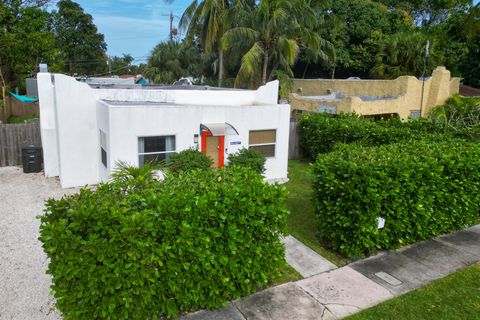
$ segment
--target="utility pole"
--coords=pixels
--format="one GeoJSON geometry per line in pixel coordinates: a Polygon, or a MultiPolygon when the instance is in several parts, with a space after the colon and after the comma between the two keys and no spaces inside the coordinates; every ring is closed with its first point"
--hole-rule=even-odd
{"type": "Polygon", "coordinates": [[[169,35],[170,37],[170,41],[173,41],[173,18],[174,20],[173,14],[174,13],[170,12],[170,31],[169,35]]]}
{"type": "Polygon", "coordinates": [[[422,116],[424,101],[424,97],[425,79],[427,63],[427,58],[429,57],[430,53],[430,42],[431,41],[427,40],[425,46],[425,54],[423,58],[423,63],[422,82],[421,102],[420,107],[420,117],[422,116]]]}
{"type": "Polygon", "coordinates": [[[178,16],[175,16],[172,11],[168,14],[162,14],[162,16],[168,16],[169,18],[170,23],[169,38],[170,41],[173,41],[174,36],[177,34],[177,29],[173,27],[174,18],[178,16]]]}

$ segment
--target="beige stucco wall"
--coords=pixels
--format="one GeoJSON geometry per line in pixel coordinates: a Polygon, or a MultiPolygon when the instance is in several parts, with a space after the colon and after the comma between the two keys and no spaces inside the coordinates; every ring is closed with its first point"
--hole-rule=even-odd
{"type": "Polygon", "coordinates": [[[459,92],[460,78],[451,78],[450,72],[444,67],[438,67],[432,72],[432,77],[423,81],[411,76],[402,76],[394,80],[332,80],[316,79],[312,80],[298,79],[293,80],[293,92],[289,98],[293,113],[299,110],[310,112],[317,112],[319,105],[336,106],[337,113],[344,112],[355,112],[362,115],[374,115],[396,113],[403,119],[407,119],[412,113],[422,110],[422,116],[426,117],[433,107],[443,104],[452,95],[459,92]],[[316,96],[328,95],[333,92],[339,92],[344,98],[336,100],[324,100],[316,96]],[[373,97],[373,100],[363,100],[361,96],[373,97]],[[422,100],[422,90],[423,92],[423,103],[422,100]]]}

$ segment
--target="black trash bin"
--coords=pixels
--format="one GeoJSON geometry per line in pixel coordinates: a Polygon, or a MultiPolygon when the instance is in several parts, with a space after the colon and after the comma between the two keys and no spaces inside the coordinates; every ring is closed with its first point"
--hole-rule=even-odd
{"type": "Polygon", "coordinates": [[[40,146],[30,145],[26,145],[22,147],[23,173],[34,173],[41,172],[42,168],[43,159],[42,154],[42,149],[40,146]]]}

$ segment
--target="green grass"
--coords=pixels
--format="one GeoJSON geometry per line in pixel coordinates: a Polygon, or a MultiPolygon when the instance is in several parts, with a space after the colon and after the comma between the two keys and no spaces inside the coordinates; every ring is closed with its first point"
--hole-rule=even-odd
{"type": "Polygon", "coordinates": [[[7,123],[12,124],[17,124],[24,123],[25,121],[38,118],[38,116],[35,116],[29,115],[27,116],[10,116],[8,119],[7,123]]]}
{"type": "Polygon", "coordinates": [[[274,279],[272,285],[276,286],[284,283],[291,282],[299,280],[304,278],[295,270],[295,269],[286,263],[280,268],[280,272],[279,276],[274,279]]]}
{"type": "Polygon", "coordinates": [[[291,212],[287,222],[288,224],[288,230],[290,234],[333,263],[339,266],[346,265],[349,261],[345,258],[329,250],[318,241],[318,234],[317,219],[315,215],[311,199],[312,195],[311,185],[312,173],[312,168],[309,163],[301,161],[291,160],[289,163],[289,182],[285,185],[289,193],[287,205],[291,212]]]}
{"type": "Polygon", "coordinates": [[[416,320],[426,320],[449,319],[467,320],[480,319],[480,265],[473,266],[459,271],[445,278],[436,281],[431,284],[402,296],[388,301],[359,313],[348,318],[350,320],[374,320],[381,319],[416,320]]]}

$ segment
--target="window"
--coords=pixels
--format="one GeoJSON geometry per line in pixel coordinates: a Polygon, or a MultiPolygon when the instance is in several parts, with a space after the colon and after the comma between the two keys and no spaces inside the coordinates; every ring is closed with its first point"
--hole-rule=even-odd
{"type": "Polygon", "coordinates": [[[421,112],[419,111],[414,110],[416,111],[411,111],[410,116],[413,119],[417,119],[421,117],[421,112]]]}
{"type": "Polygon", "coordinates": [[[249,148],[254,149],[258,151],[266,157],[275,157],[276,132],[276,130],[258,130],[254,131],[249,131],[249,148]]]}
{"type": "Polygon", "coordinates": [[[157,136],[155,137],[140,137],[138,140],[139,166],[143,166],[146,162],[154,163],[154,164],[167,159],[175,152],[175,136],[157,136]]]}
{"type": "Polygon", "coordinates": [[[107,138],[105,133],[101,130],[100,131],[100,142],[101,160],[102,164],[106,167],[104,168],[108,168],[107,163],[107,138]]]}

